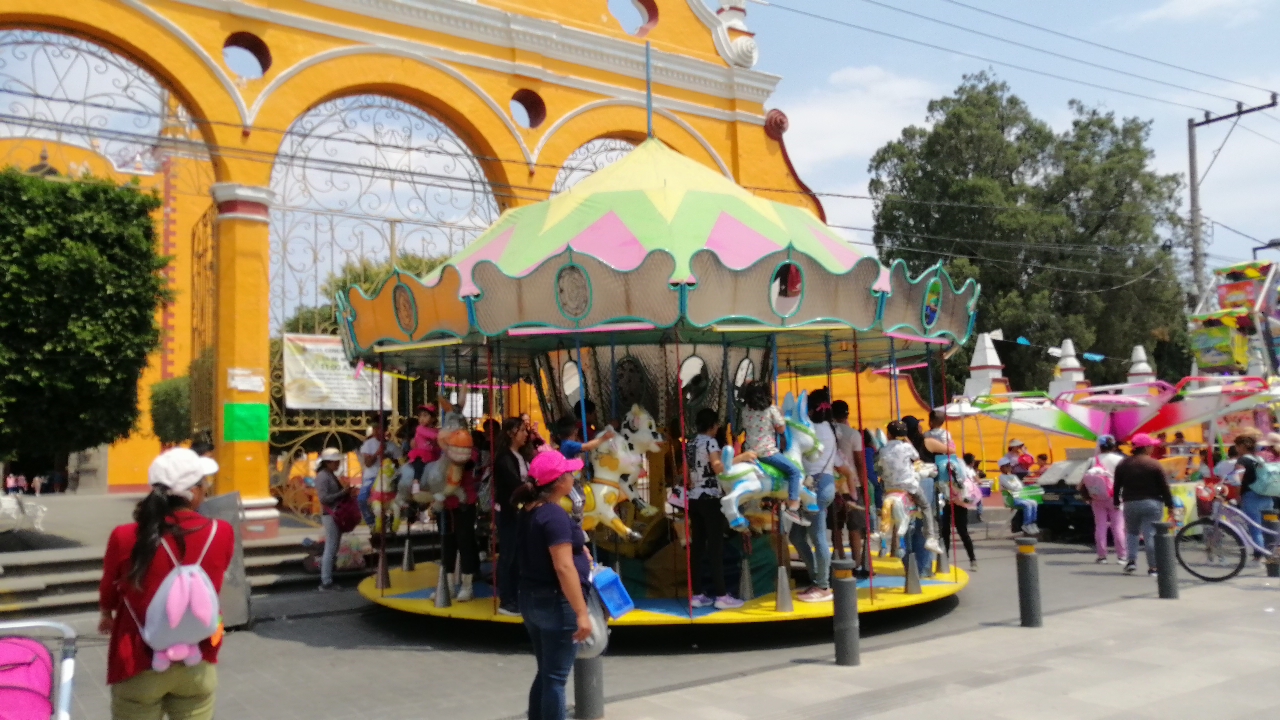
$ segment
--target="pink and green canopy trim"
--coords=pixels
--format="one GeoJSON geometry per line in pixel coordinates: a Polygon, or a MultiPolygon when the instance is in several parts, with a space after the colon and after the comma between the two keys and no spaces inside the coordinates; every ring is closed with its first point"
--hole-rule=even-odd
{"type": "Polygon", "coordinates": [[[676,260],[670,283],[693,283],[690,262],[695,253],[709,249],[730,270],[744,270],[771,253],[786,249],[803,253],[833,273],[846,273],[863,256],[808,210],[758,197],[715,171],[672,150],[658,139],[647,140],[620,161],[600,170],[552,199],[506,212],[486,233],[448,261],[462,276],[461,296],[480,294],[471,272],[478,263],[489,260],[508,278],[521,278],[568,249],[595,258],[616,271],[635,271],[650,253],[663,250],[676,260]]]}

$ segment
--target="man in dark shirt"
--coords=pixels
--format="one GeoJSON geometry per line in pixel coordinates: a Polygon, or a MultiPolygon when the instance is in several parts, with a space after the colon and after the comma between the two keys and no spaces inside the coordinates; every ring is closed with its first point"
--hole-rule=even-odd
{"type": "Polygon", "coordinates": [[[1154,523],[1161,521],[1165,507],[1173,510],[1173,499],[1163,467],[1151,455],[1152,448],[1159,446],[1159,441],[1144,433],[1139,433],[1131,439],[1133,454],[1119,463],[1114,474],[1113,496],[1115,505],[1123,508],[1127,536],[1128,560],[1123,572],[1130,575],[1136,571],[1136,564],[1139,533],[1143,538],[1148,566],[1148,575],[1157,574],[1154,541],[1154,523]]]}

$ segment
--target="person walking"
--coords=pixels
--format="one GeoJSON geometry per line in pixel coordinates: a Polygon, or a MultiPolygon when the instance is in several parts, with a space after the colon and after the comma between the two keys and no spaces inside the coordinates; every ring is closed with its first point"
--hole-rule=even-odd
{"type": "MultiPolygon", "coordinates": [[[[1241,434],[1233,441],[1238,453],[1237,466],[1240,472],[1240,508],[1254,523],[1261,524],[1263,512],[1274,508],[1274,498],[1256,493],[1251,489],[1257,478],[1257,467],[1263,460],[1259,457],[1258,439],[1251,434],[1241,434]]],[[[1258,547],[1267,547],[1262,531],[1250,525],[1249,532],[1252,540],[1258,547]]],[[[1263,555],[1255,551],[1254,558],[1259,560],[1263,555]]]]}
{"type": "Polygon", "coordinates": [[[325,448],[317,459],[317,472],[314,480],[315,488],[322,510],[321,518],[325,541],[321,564],[321,583],[318,590],[326,591],[335,588],[333,577],[342,534],[333,515],[334,508],[338,502],[351,493],[352,488],[344,487],[337,477],[336,473],[344,456],[337,448],[325,448]]]}
{"type": "MultiPolygon", "coordinates": [[[[98,630],[110,636],[107,654],[107,681],[111,691],[112,720],[154,720],[166,715],[171,720],[210,720],[214,715],[217,680],[216,664],[222,636],[222,626],[198,643],[199,656],[169,663],[172,653],[159,657],[143,637],[144,618],[149,617],[149,605],[177,564],[200,566],[215,592],[219,591],[234,550],[234,529],[224,521],[208,519],[196,512],[205,497],[205,479],[219,470],[216,462],[184,448],[173,448],[161,454],[150,465],[147,478],[152,491],[137,504],[134,513],[135,522],[115,527],[108,540],[99,590],[101,615],[98,630]]],[[[195,613],[190,607],[181,616],[180,630],[195,613]]],[[[165,606],[175,607],[171,594],[165,606]]]]}
{"type": "Polygon", "coordinates": [[[518,526],[518,515],[511,499],[516,490],[526,484],[530,467],[522,452],[529,438],[529,421],[517,417],[506,419],[500,427],[494,462],[494,501],[497,517],[498,557],[494,567],[497,576],[494,583],[499,595],[499,614],[519,617],[517,532],[518,526]]]}
{"type": "Polygon", "coordinates": [[[509,500],[512,505],[520,506],[517,533],[519,557],[519,602],[537,665],[537,670],[529,692],[528,713],[529,720],[564,720],[566,713],[565,687],[576,655],[575,644],[592,635],[592,625],[583,590],[590,577],[591,559],[585,549],[585,534],[558,502],[573,488],[574,475],[584,467],[581,459],[568,460],[557,450],[546,450],[535,456],[527,471],[534,482],[522,485],[509,500]]]}
{"type": "Polygon", "coordinates": [[[1109,529],[1116,549],[1116,564],[1123,564],[1127,556],[1125,549],[1125,525],[1124,514],[1114,501],[1115,492],[1114,487],[1116,469],[1125,457],[1118,449],[1116,439],[1111,435],[1102,435],[1097,442],[1097,453],[1084,473],[1080,486],[1080,498],[1091,505],[1095,524],[1095,534],[1096,564],[1104,564],[1108,561],[1107,534],[1109,529]]]}
{"type": "Polygon", "coordinates": [[[1154,541],[1154,523],[1161,521],[1164,508],[1173,509],[1173,498],[1162,465],[1151,456],[1152,449],[1159,446],[1159,441],[1145,433],[1138,433],[1131,439],[1132,455],[1119,462],[1114,473],[1113,504],[1117,509],[1123,506],[1123,518],[1127,532],[1125,544],[1129,556],[1123,572],[1133,574],[1136,570],[1139,534],[1144,542],[1149,575],[1157,575],[1154,541]]]}

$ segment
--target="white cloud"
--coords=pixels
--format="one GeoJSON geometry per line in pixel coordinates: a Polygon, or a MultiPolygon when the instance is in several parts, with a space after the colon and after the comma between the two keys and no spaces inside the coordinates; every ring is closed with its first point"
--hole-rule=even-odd
{"type": "Polygon", "coordinates": [[[1230,24],[1237,24],[1257,16],[1262,7],[1269,4],[1271,0],[1166,0],[1152,9],[1129,16],[1131,20],[1138,23],[1145,23],[1161,21],[1184,22],[1208,17],[1225,19],[1230,24]]]}
{"type": "MultiPolygon", "coordinates": [[[[786,136],[787,149],[799,175],[811,188],[824,193],[867,195],[868,163],[872,155],[886,143],[899,137],[905,126],[924,123],[928,100],[945,94],[945,90],[923,79],[898,75],[878,66],[850,66],[830,73],[825,84],[791,98],[779,97],[779,104],[790,120],[790,128],[786,136]]],[[[830,224],[870,228],[873,222],[873,204],[867,200],[821,197],[830,224]]],[[[853,241],[870,242],[870,234],[839,229],[843,235],[853,241]]],[[[858,246],[860,252],[873,253],[873,248],[858,246]]]]}

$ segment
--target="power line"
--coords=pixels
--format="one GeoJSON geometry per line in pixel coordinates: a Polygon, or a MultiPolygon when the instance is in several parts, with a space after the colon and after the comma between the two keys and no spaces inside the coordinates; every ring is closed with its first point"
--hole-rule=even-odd
{"type": "Polygon", "coordinates": [[[1241,129],[1276,145],[1280,145],[1280,141],[1263,134],[1243,124],[1239,124],[1241,129]]]}
{"type": "Polygon", "coordinates": [[[1204,112],[1211,112],[1204,108],[1175,101],[1117,88],[1057,74],[954,49],[833,18],[786,6],[767,0],[752,0],[759,4],[815,19],[928,48],[978,60],[984,62],[1063,81],[1173,106],[1204,112]]]}
{"type": "MultiPolygon", "coordinates": [[[[741,186],[746,189],[755,191],[807,195],[822,197],[879,202],[897,202],[936,206],[1027,212],[1057,216],[1066,215],[1055,210],[1014,205],[1002,205],[936,200],[925,200],[908,198],[898,195],[879,197],[857,194],[770,188],[755,186],[741,186]]],[[[1087,215],[1127,215],[1158,218],[1157,214],[1146,211],[1100,210],[1080,209],[1075,212],[1087,215]]]]}
{"type": "Polygon", "coordinates": [[[1237,99],[1131,72],[1099,63],[1081,59],[1072,56],[1007,38],[898,7],[876,0],[862,0],[862,2],[972,34],[1072,62],[1145,81],[1234,103],[1239,101],[1237,99]]]}
{"type": "Polygon", "coordinates": [[[1234,80],[1142,55],[1048,28],[982,8],[967,4],[958,0],[939,0],[947,3],[1023,26],[1098,48],[1155,64],[1219,81],[1267,93],[1276,92],[1270,89],[1234,80]]]}

